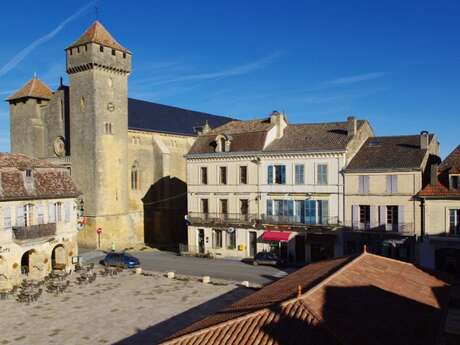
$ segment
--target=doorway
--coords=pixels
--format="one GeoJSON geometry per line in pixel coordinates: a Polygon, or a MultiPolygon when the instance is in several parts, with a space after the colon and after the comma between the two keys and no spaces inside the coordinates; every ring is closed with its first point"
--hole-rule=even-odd
{"type": "Polygon", "coordinates": [[[249,234],[249,253],[250,257],[255,257],[255,256],[257,253],[257,233],[253,231],[250,231],[249,234]]]}
{"type": "Polygon", "coordinates": [[[51,259],[52,265],[52,269],[57,270],[64,270],[66,267],[66,260],[65,249],[63,245],[58,245],[52,250],[51,259]]]}
{"type": "Polygon", "coordinates": [[[32,250],[29,250],[22,255],[21,260],[21,274],[26,275],[28,275],[30,272],[30,256],[36,251],[32,250]]]}
{"type": "Polygon", "coordinates": [[[305,251],[305,236],[301,235],[297,235],[295,238],[295,253],[296,261],[299,262],[305,262],[306,258],[305,251]]]}
{"type": "Polygon", "coordinates": [[[198,246],[199,254],[204,254],[205,252],[205,238],[204,229],[199,229],[198,232],[198,246]]]}

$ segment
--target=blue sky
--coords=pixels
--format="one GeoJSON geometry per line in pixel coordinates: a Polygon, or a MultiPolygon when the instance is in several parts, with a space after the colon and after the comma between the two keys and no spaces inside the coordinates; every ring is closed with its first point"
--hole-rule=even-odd
{"type": "MultiPolygon", "coordinates": [[[[460,143],[458,120],[460,116],[460,28],[457,21],[460,16],[460,2],[443,0],[433,1],[272,1],[266,0],[198,1],[76,1],[18,1],[3,2],[0,17],[0,98],[4,98],[33,76],[34,72],[52,87],[56,87],[60,76],[65,77],[64,48],[80,36],[96,17],[95,5],[97,5],[100,20],[119,42],[132,51],[134,67],[130,80],[130,96],[156,102],[245,119],[265,117],[274,109],[286,112],[290,122],[340,121],[351,115],[370,120],[377,135],[414,134],[426,129],[438,135],[444,156],[460,143]]],[[[9,151],[9,121],[7,104],[3,101],[0,105],[0,151],[9,151]]]]}

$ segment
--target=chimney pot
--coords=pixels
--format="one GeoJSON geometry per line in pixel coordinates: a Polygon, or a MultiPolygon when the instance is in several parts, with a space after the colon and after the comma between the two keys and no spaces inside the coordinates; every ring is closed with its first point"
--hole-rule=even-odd
{"type": "Polygon", "coordinates": [[[429,139],[429,135],[428,131],[422,131],[420,134],[420,147],[423,151],[424,150],[428,149],[429,139]]]}

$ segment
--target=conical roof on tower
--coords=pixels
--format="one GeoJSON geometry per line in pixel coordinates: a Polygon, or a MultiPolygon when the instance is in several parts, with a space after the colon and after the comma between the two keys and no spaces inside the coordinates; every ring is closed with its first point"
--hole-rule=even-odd
{"type": "Polygon", "coordinates": [[[7,101],[12,101],[25,98],[29,98],[44,99],[48,100],[51,99],[53,93],[51,89],[43,82],[39,78],[34,77],[34,78],[30,80],[23,86],[17,91],[9,97],[8,96],[7,101]]]}
{"type": "Polygon", "coordinates": [[[111,48],[119,50],[125,52],[130,53],[128,49],[119,44],[107,30],[99,21],[95,21],[78,40],[71,44],[67,49],[83,45],[89,43],[95,43],[111,48]]]}

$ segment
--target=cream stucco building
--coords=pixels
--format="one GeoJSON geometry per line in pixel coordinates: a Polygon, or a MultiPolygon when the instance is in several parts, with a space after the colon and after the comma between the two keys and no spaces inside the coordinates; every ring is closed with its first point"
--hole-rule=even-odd
{"type": "Polygon", "coordinates": [[[422,215],[421,215],[423,240],[420,244],[420,264],[426,267],[460,275],[460,145],[438,166],[434,164],[431,178],[429,184],[420,191],[417,196],[421,203],[422,215]]]}
{"type": "Polygon", "coordinates": [[[8,288],[18,283],[24,278],[39,279],[44,277],[54,268],[70,270],[73,268],[73,259],[78,256],[77,235],[79,227],[77,221],[80,210],[79,193],[72,181],[67,170],[55,166],[45,161],[33,159],[19,154],[8,154],[0,153],[0,288],[8,288]]]}
{"type": "Polygon", "coordinates": [[[360,252],[365,243],[371,251],[384,255],[410,261],[416,260],[416,239],[421,236],[421,210],[420,203],[415,196],[429,181],[431,164],[439,159],[439,145],[436,136],[423,131],[420,135],[384,137],[375,137],[369,138],[344,171],[345,183],[345,223],[347,231],[343,234],[344,248],[345,255],[360,252]]]}
{"type": "Polygon", "coordinates": [[[205,128],[192,147],[187,157],[188,205],[188,251],[196,253],[211,253],[216,256],[253,257],[257,252],[273,249],[286,260],[313,261],[342,254],[342,246],[335,231],[343,224],[344,207],[343,178],[340,172],[354,156],[361,146],[373,132],[368,123],[351,117],[345,122],[309,124],[289,124],[283,114],[274,112],[269,118],[251,121],[234,121],[214,129],[205,128]]]}
{"type": "Polygon", "coordinates": [[[128,97],[128,78],[132,71],[132,53],[117,42],[99,22],[95,22],[82,36],[65,49],[65,54],[69,86],[63,85],[53,92],[37,78],[32,79],[8,99],[10,106],[12,152],[27,154],[34,157],[49,159],[71,171],[72,177],[83,194],[84,206],[84,228],[79,235],[79,241],[82,246],[121,249],[145,242],[172,247],[186,240],[186,229],[183,218],[186,212],[186,169],[184,155],[189,151],[200,128],[207,122],[213,127],[229,122],[229,118],[212,115],[134,99],[128,97]]]}

